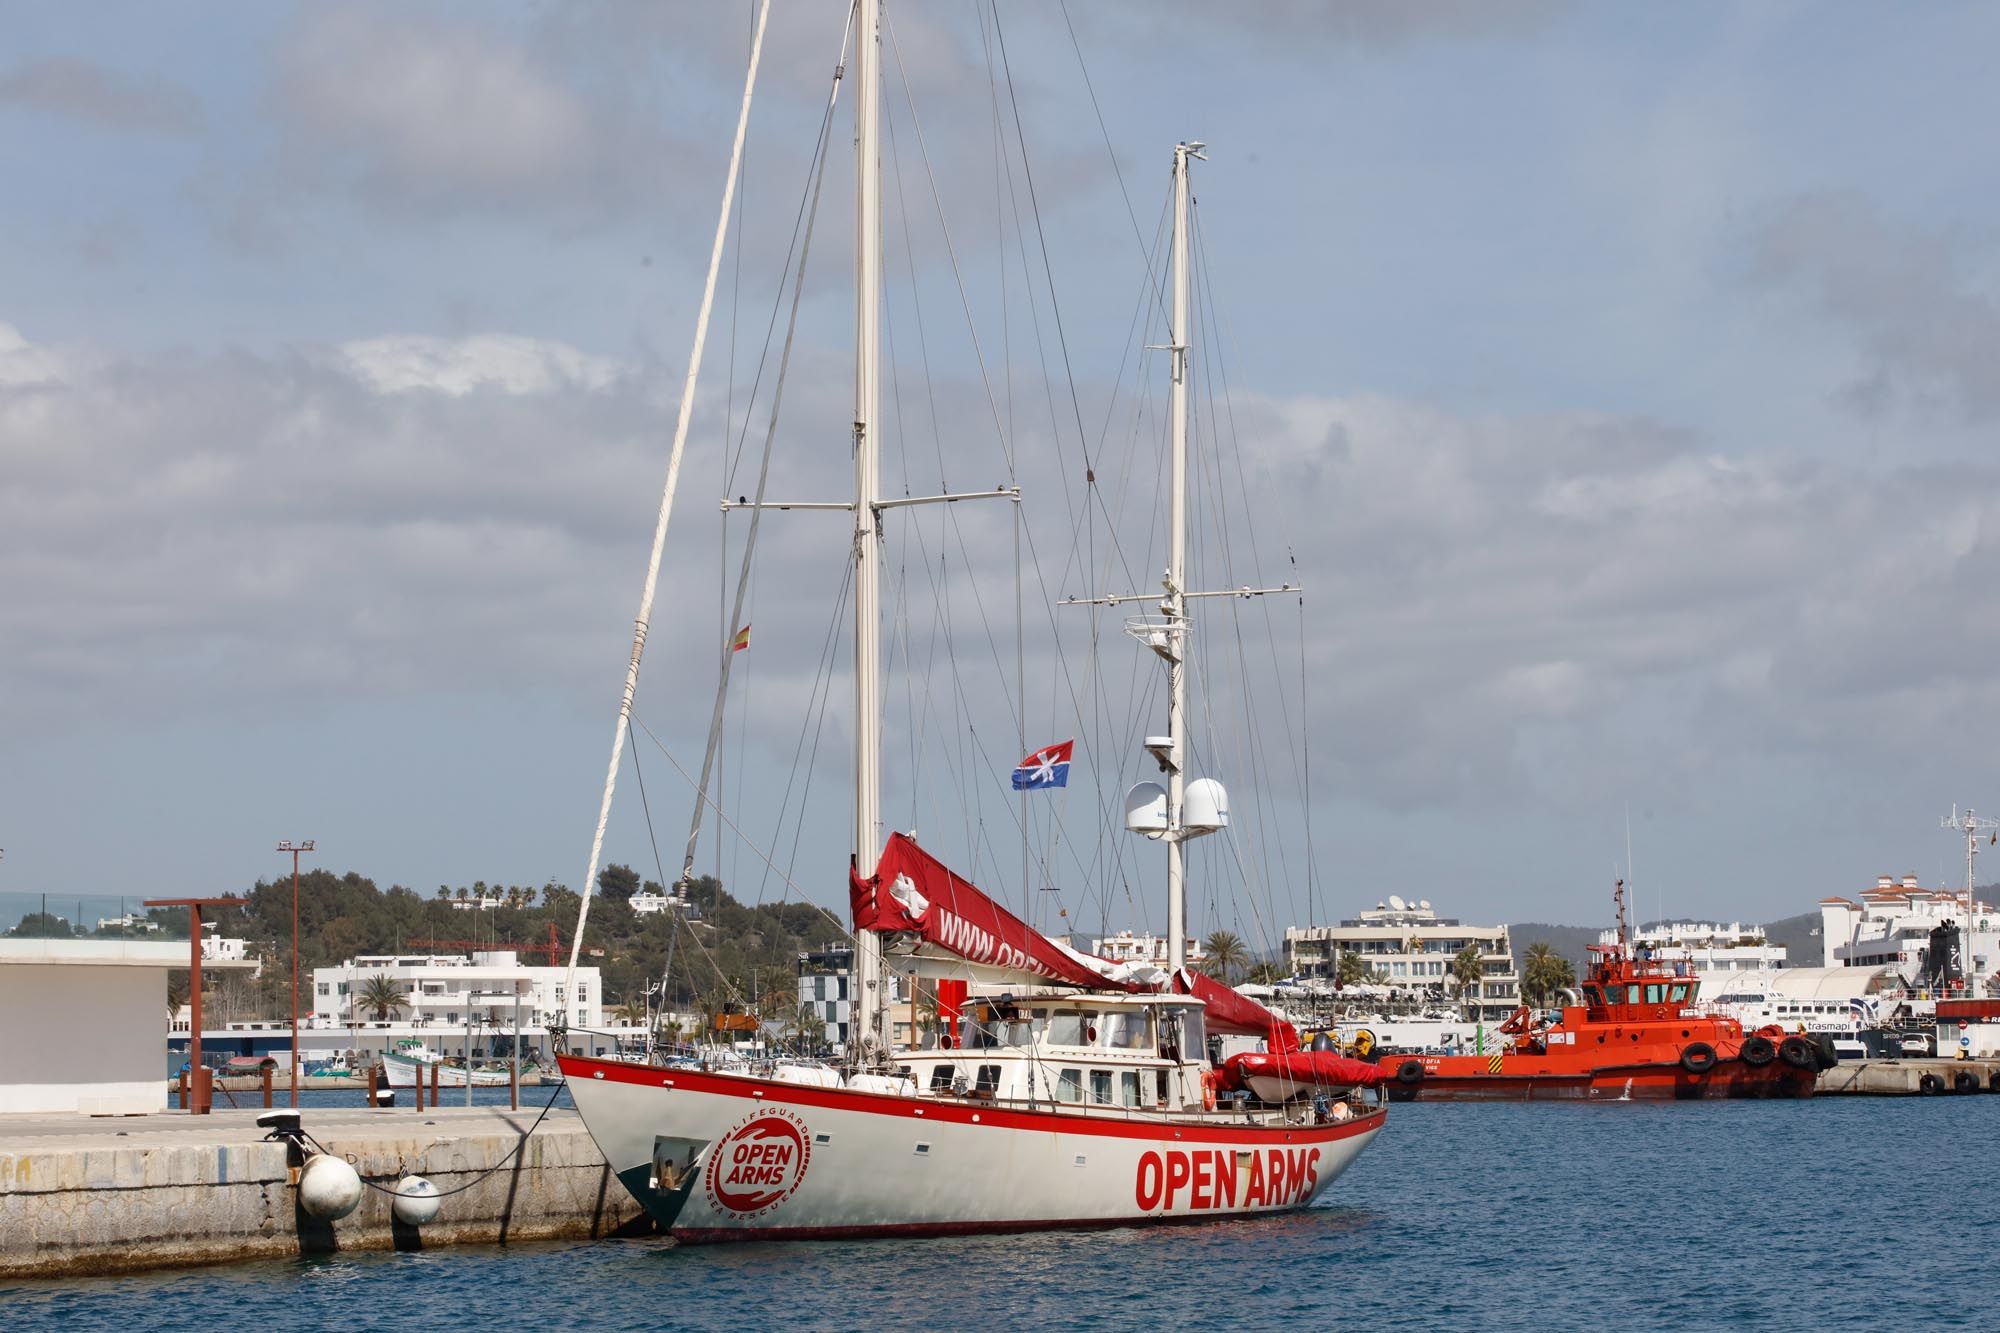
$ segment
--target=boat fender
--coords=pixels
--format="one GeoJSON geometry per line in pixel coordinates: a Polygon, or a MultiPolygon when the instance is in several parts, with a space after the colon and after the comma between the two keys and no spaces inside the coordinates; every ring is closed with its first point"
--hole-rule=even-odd
{"type": "Polygon", "coordinates": [[[1712,1045],[1702,1042],[1694,1042],[1682,1050],[1680,1057],[1680,1064],[1689,1074],[1700,1075],[1706,1073],[1716,1065],[1717,1057],[1712,1045]]]}
{"type": "Polygon", "coordinates": [[[1420,1061],[1415,1059],[1406,1059],[1397,1069],[1396,1078],[1399,1083],[1408,1086],[1414,1086],[1423,1079],[1423,1067],[1420,1061]]]}
{"type": "Polygon", "coordinates": [[[1740,1047],[1739,1056],[1746,1064],[1756,1067],[1767,1065],[1774,1059],[1777,1053],[1776,1048],[1768,1038],[1761,1035],[1753,1035],[1744,1039],[1740,1047]]]}
{"type": "Polygon", "coordinates": [[[1818,1063],[1813,1045],[1802,1037],[1789,1035],[1779,1046],[1779,1055],[1784,1062],[1798,1069],[1817,1072],[1818,1063]]]}
{"type": "Polygon", "coordinates": [[[328,1221],[339,1220],[354,1212],[362,1200],[364,1187],[354,1166],[343,1159],[322,1153],[315,1153],[308,1158],[301,1169],[298,1180],[298,1201],[303,1210],[314,1217],[328,1221]]]}
{"type": "Polygon", "coordinates": [[[1819,1069],[1823,1071],[1835,1067],[1839,1062],[1839,1058],[1833,1047],[1831,1037],[1822,1034],[1814,1039],[1814,1048],[1819,1069]]]}
{"type": "Polygon", "coordinates": [[[407,1175],[397,1183],[392,1202],[392,1213],[396,1221],[415,1227],[423,1226],[436,1218],[441,1208],[441,1196],[435,1185],[427,1179],[416,1175],[407,1175]]]}
{"type": "Polygon", "coordinates": [[[1954,1075],[1953,1082],[1953,1091],[1960,1094],[1979,1092],[1979,1081],[1976,1075],[1969,1071],[1961,1070],[1954,1075]]]}
{"type": "Polygon", "coordinates": [[[1205,1111],[1213,1112],[1217,1105],[1217,1079],[1213,1070],[1204,1070],[1202,1074],[1203,1104],[1205,1111]]]}
{"type": "Polygon", "coordinates": [[[1989,1090],[1995,1092],[2000,1092],[2000,1070],[1995,1070],[1989,1077],[1988,1086],[1989,1090]]]}
{"type": "Polygon", "coordinates": [[[1927,1072],[1922,1075],[1919,1081],[1919,1094],[1928,1096],[1940,1094],[1944,1091],[1943,1079],[1936,1074],[1927,1072]]]}

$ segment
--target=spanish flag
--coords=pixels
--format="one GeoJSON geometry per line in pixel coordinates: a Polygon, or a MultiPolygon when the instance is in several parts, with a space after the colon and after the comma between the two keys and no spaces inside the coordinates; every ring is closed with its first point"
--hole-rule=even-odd
{"type": "Polygon", "coordinates": [[[741,652],[749,647],[751,626],[747,624],[737,632],[732,641],[730,647],[730,652],[741,652]]]}

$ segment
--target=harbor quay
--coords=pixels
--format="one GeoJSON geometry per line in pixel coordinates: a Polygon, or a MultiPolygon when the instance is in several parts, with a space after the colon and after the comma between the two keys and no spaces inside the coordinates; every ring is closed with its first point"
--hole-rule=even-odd
{"type": "Polygon", "coordinates": [[[104,1274],[349,1250],[430,1248],[445,1245],[646,1234],[652,1225],[612,1173],[572,1110],[443,1107],[434,1109],[308,1108],[300,1112],[303,1129],[336,1158],[348,1161],[365,1185],[358,1208],[334,1221],[315,1216],[301,1200],[298,1150],[259,1124],[256,1110],[93,1117],[73,1114],[0,1114],[0,1280],[104,1274]],[[390,1193],[407,1176],[422,1176],[442,1195],[434,1220],[414,1226],[394,1216],[390,1193]]]}

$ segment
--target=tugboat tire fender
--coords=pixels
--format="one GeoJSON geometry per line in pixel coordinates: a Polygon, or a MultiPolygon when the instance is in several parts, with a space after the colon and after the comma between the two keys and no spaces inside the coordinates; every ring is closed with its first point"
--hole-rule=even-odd
{"type": "Polygon", "coordinates": [[[1779,1046],[1779,1056],[1788,1064],[1800,1069],[1817,1072],[1818,1064],[1815,1049],[1812,1044],[1800,1036],[1787,1036],[1779,1046]]]}
{"type": "Polygon", "coordinates": [[[1423,1068],[1421,1062],[1415,1059],[1407,1059],[1397,1068],[1396,1077],[1398,1082],[1407,1086],[1413,1086],[1421,1081],[1423,1077],[1423,1068]]]}
{"type": "Polygon", "coordinates": [[[1753,1034],[1743,1040],[1739,1053],[1741,1059],[1747,1064],[1753,1066],[1761,1066],[1769,1064],[1777,1055],[1776,1047],[1765,1037],[1753,1034]]]}
{"type": "Polygon", "coordinates": [[[1699,1075],[1708,1072],[1717,1063],[1717,1056],[1712,1046],[1704,1042],[1694,1042],[1682,1050],[1679,1060],[1682,1068],[1691,1074],[1699,1075]]]}

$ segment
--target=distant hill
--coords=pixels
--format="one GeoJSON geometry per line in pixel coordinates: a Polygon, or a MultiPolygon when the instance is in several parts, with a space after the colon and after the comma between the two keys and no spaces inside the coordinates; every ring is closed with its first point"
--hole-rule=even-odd
{"type": "Polygon", "coordinates": [[[1608,927],[1592,926],[1570,926],[1532,922],[1509,925],[1509,933],[1518,967],[1533,943],[1545,942],[1553,946],[1558,954],[1570,960],[1580,974],[1586,968],[1586,946],[1597,943],[1601,931],[1608,927]]]}
{"type": "MultiPolygon", "coordinates": [[[[1582,971],[1587,959],[1586,950],[1608,926],[1570,926],[1532,922],[1509,925],[1510,936],[1517,960],[1536,942],[1547,942],[1582,971]]],[[[1764,923],[1768,941],[1786,947],[1788,966],[1818,967],[1822,961],[1821,942],[1817,934],[1820,924],[1819,914],[1815,911],[1764,923]]]]}

